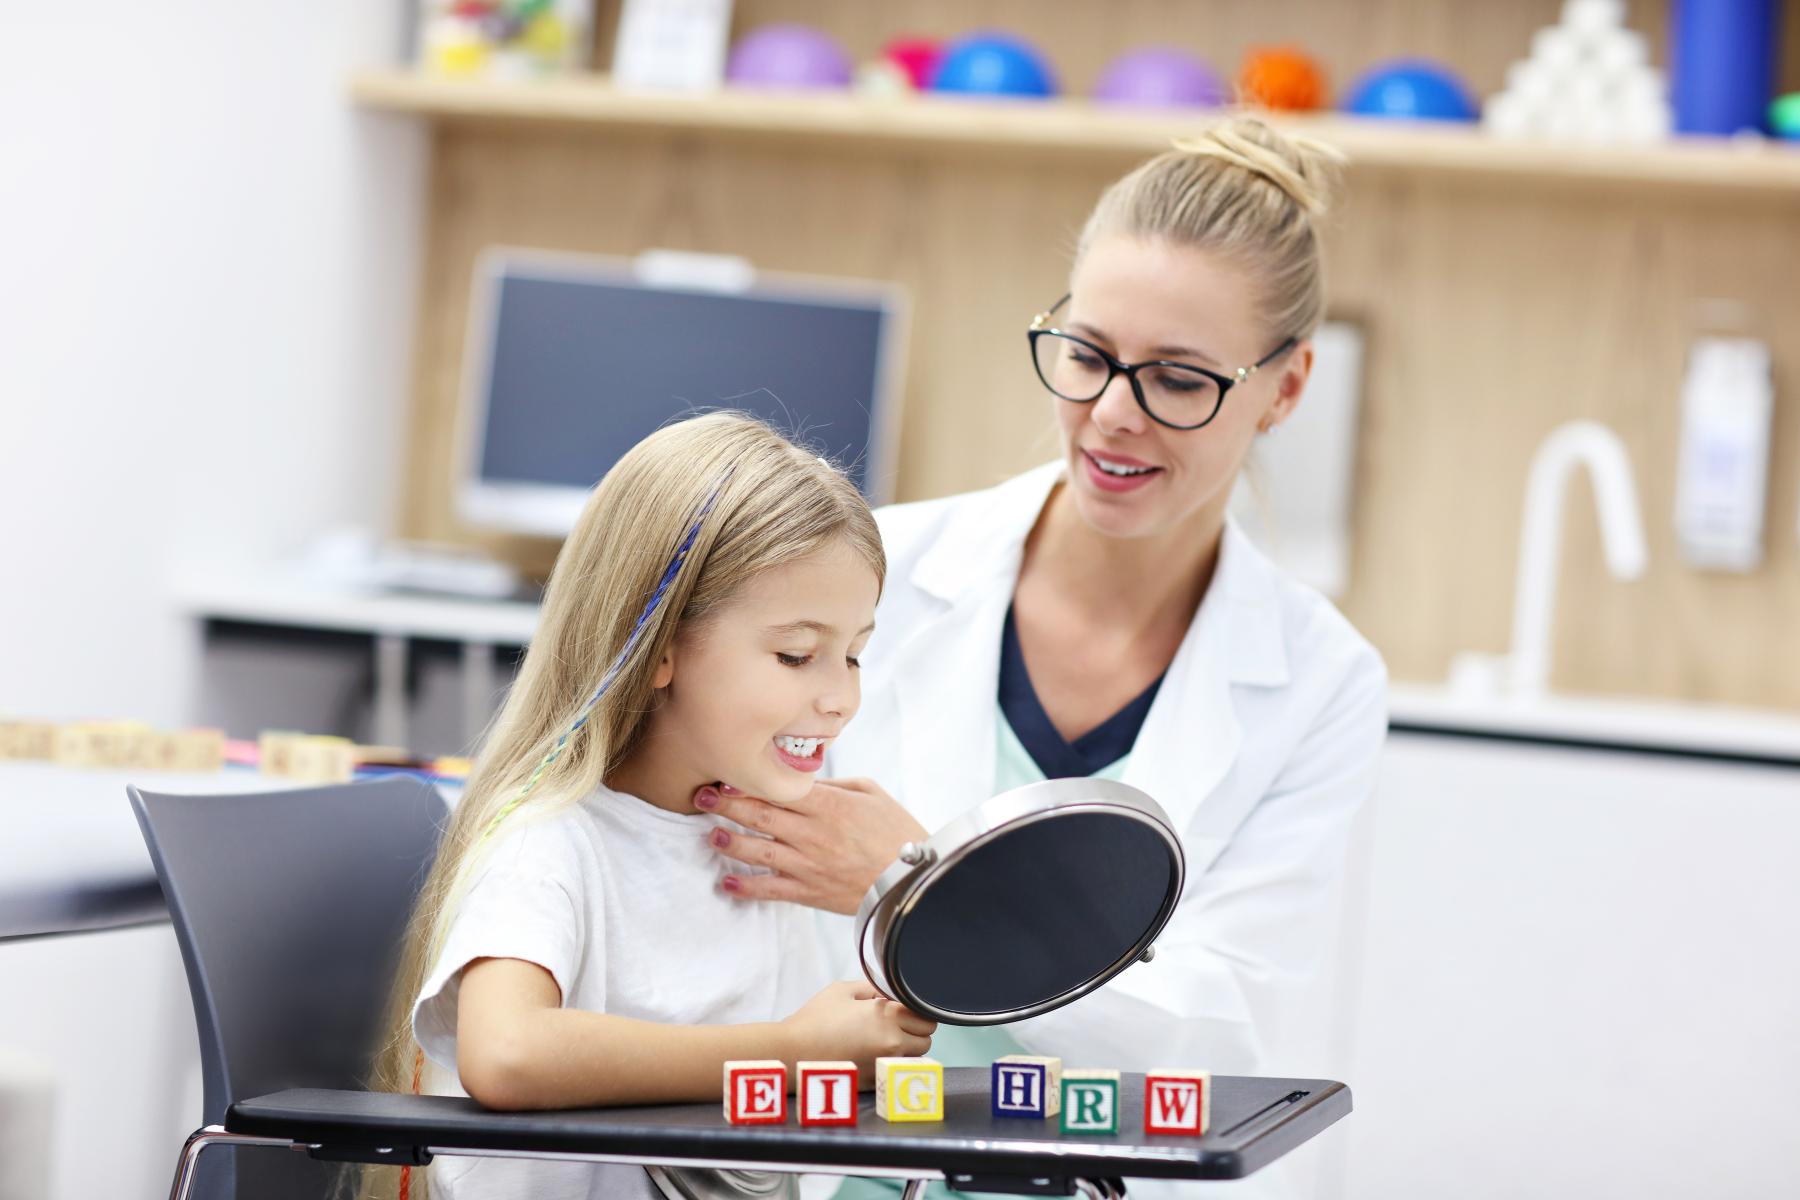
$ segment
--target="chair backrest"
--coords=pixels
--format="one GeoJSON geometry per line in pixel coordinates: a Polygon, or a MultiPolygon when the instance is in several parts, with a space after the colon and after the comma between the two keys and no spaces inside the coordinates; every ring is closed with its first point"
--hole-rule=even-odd
{"type": "MultiPolygon", "coordinates": [[[[205,1124],[220,1123],[234,1101],[290,1087],[357,1088],[366,1084],[405,930],[447,817],[447,805],[431,783],[397,775],[369,782],[287,791],[229,795],[173,795],[128,789],[173,921],[195,1009],[203,1071],[205,1124]]],[[[230,1157],[216,1150],[204,1157],[197,1195],[215,1198],[317,1196],[324,1166],[294,1154],[248,1150],[233,1173],[230,1157]]]]}

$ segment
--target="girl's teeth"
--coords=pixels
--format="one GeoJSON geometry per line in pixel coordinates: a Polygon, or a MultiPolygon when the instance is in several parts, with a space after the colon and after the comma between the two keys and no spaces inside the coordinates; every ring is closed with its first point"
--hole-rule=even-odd
{"type": "Polygon", "coordinates": [[[1146,473],[1154,469],[1150,467],[1126,467],[1114,464],[1096,458],[1092,460],[1099,466],[1102,471],[1110,475],[1125,477],[1138,475],[1146,473]]]}
{"type": "Polygon", "coordinates": [[[823,739],[799,739],[784,737],[779,737],[777,741],[778,746],[786,752],[796,757],[809,758],[815,754],[822,743],[823,739]]]}

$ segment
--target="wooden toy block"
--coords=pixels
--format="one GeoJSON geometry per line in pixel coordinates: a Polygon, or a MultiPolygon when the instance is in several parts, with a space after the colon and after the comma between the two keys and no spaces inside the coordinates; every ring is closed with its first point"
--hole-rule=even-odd
{"type": "Polygon", "coordinates": [[[876,1114],[891,1122],[931,1122],[944,1120],[944,1080],[942,1063],[929,1058],[881,1057],[876,1060],[876,1114]]]}
{"type": "Polygon", "coordinates": [[[57,727],[54,732],[53,759],[61,765],[87,768],[124,768],[143,765],[150,756],[153,734],[149,727],[135,722],[92,721],[74,723],[57,727]]]}
{"type": "Polygon", "coordinates": [[[1118,1070],[1085,1069],[1065,1071],[1062,1076],[1062,1094],[1061,1131],[1065,1133],[1117,1134],[1119,1127],[1119,1108],[1121,1076],[1118,1070]]]}
{"type": "Polygon", "coordinates": [[[225,762],[224,733],[217,729],[192,729],[160,735],[156,764],[163,769],[192,773],[209,773],[221,770],[225,762]]]}
{"type": "Polygon", "coordinates": [[[290,731],[264,731],[259,735],[258,742],[260,773],[276,777],[289,777],[292,773],[291,761],[294,749],[305,735],[290,731]]]}
{"type": "Polygon", "coordinates": [[[804,1126],[855,1126],[858,1122],[858,1071],[855,1063],[848,1061],[803,1061],[796,1064],[799,1123],[804,1126]]]}
{"type": "Polygon", "coordinates": [[[1146,1074],[1145,1109],[1145,1133],[1150,1134],[1173,1134],[1199,1137],[1205,1133],[1209,1125],[1212,1094],[1211,1075],[1209,1071],[1168,1068],[1154,1070],[1146,1074]]]}
{"type": "Polygon", "coordinates": [[[788,1078],[786,1064],[780,1060],[731,1060],[724,1063],[724,1116],[729,1123],[741,1125],[785,1124],[787,1116],[788,1078]]]}
{"type": "Polygon", "coordinates": [[[991,1103],[993,1116],[1045,1119],[1057,1116],[1061,1110],[1062,1060],[1055,1056],[1007,1055],[993,1060],[991,1079],[991,1103]]]}
{"type": "Polygon", "coordinates": [[[56,743],[56,726],[52,722],[17,719],[0,720],[0,760],[48,760],[54,758],[56,743]]]}
{"type": "Polygon", "coordinates": [[[75,723],[56,727],[53,733],[52,759],[61,765],[79,767],[100,766],[102,754],[98,732],[89,723],[75,723]]]}
{"type": "Polygon", "coordinates": [[[356,765],[356,746],[349,738],[322,736],[304,737],[294,749],[290,760],[291,776],[296,782],[322,784],[347,782],[353,779],[356,765]]]}

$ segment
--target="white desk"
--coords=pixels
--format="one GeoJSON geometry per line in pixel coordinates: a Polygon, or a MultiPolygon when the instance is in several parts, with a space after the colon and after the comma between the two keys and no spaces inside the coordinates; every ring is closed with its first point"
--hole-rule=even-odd
{"type": "MultiPolygon", "coordinates": [[[[202,774],[130,770],[82,769],[41,762],[0,762],[0,805],[7,813],[6,836],[0,838],[0,940],[113,928],[167,920],[162,894],[125,790],[129,783],[151,791],[200,794],[275,791],[305,786],[240,767],[202,774]]],[[[440,795],[454,791],[439,784],[440,795]]]]}
{"type": "Polygon", "coordinates": [[[486,724],[495,687],[493,652],[496,647],[525,647],[535,634],[539,613],[537,604],[332,589],[294,573],[272,568],[252,575],[201,577],[179,587],[174,598],[181,611],[198,620],[224,620],[292,628],[368,634],[373,640],[375,656],[375,702],[374,741],[384,745],[407,746],[406,681],[409,639],[422,638],[459,643],[462,650],[462,703],[465,738],[472,744],[486,724]]]}

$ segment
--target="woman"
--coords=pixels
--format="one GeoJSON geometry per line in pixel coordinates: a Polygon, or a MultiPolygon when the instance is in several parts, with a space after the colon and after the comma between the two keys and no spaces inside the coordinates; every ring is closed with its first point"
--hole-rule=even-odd
{"type": "MultiPolygon", "coordinates": [[[[1228,499],[1251,446],[1297,413],[1325,304],[1318,232],[1335,155],[1240,116],[1143,164],[1106,191],[1083,229],[1066,296],[1030,324],[1033,363],[1055,406],[1062,458],[984,492],[889,508],[878,515],[891,569],[866,661],[864,719],[831,749],[830,772],[868,778],[818,786],[803,803],[778,810],[751,797],[699,795],[697,802],[771,837],[729,839],[724,855],[777,873],[728,876],[725,887],[748,899],[786,899],[848,914],[903,841],[922,836],[999,791],[1047,776],[1106,775],[1143,789],[1167,810],[1184,838],[1189,884],[1150,964],[1134,966],[1081,1002],[1000,1030],[938,1030],[933,1056],[977,1065],[1014,1047],[1127,1071],[1172,1064],[1255,1074],[1297,1034],[1281,1021],[1322,965],[1351,817],[1371,789],[1385,729],[1385,672],[1379,656],[1321,596],[1281,574],[1227,517],[1228,499]]],[[[1167,1187],[1144,1181],[1130,1190],[1148,1197],[1167,1187]]]]}

